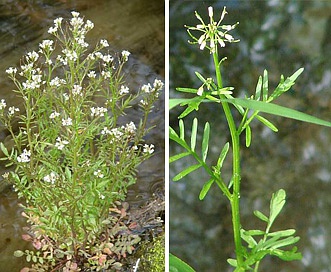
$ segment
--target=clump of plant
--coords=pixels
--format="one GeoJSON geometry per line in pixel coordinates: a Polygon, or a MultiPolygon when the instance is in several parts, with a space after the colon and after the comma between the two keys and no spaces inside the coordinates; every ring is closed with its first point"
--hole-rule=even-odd
{"type": "MultiPolygon", "coordinates": [[[[278,97],[291,89],[299,75],[304,71],[302,67],[292,75],[286,78],[282,75],[279,83],[274,90],[270,90],[268,82],[268,72],[265,70],[258,80],[254,95],[250,94],[244,98],[234,98],[235,91],[233,87],[223,86],[221,67],[227,57],[220,58],[220,48],[226,47],[226,43],[240,42],[229,33],[239,24],[227,25],[221,25],[227,12],[224,7],[219,21],[214,20],[213,8],[209,6],[208,11],[210,21],[207,24],[197,12],[195,14],[200,23],[193,27],[187,26],[188,35],[193,39],[190,43],[198,45],[201,50],[207,49],[212,57],[215,70],[215,77],[207,77],[197,72],[194,73],[201,82],[199,88],[176,88],[181,92],[194,94],[194,98],[180,99],[171,99],[169,103],[170,108],[180,105],[187,107],[179,116],[179,133],[170,127],[169,137],[183,148],[185,151],[169,158],[171,163],[187,156],[193,156],[196,163],[187,167],[174,177],[172,181],[178,181],[201,167],[205,170],[209,177],[202,187],[199,197],[200,201],[204,199],[211,188],[218,187],[230,203],[235,249],[235,258],[229,258],[228,263],[237,271],[258,270],[260,263],[265,256],[270,255],[275,256],[285,261],[298,260],[303,257],[294,245],[299,239],[295,234],[295,229],[276,230],[272,229],[273,224],[285,204],[286,198],[286,190],[280,189],[272,195],[269,216],[259,211],[254,211],[254,215],[267,226],[263,229],[246,230],[241,223],[240,216],[241,176],[240,138],[245,136],[245,144],[248,149],[252,138],[251,123],[255,119],[277,133],[277,127],[270,121],[266,117],[262,116],[263,112],[330,127],[331,123],[297,111],[271,103],[278,97]],[[183,118],[195,110],[199,112],[199,107],[205,104],[214,103],[222,108],[226,118],[231,138],[220,149],[217,161],[213,163],[208,161],[209,139],[211,132],[210,124],[206,121],[202,135],[201,148],[197,148],[198,130],[198,119],[194,118],[189,140],[185,136],[186,132],[183,118]],[[229,180],[224,179],[222,172],[222,167],[230,149],[232,153],[232,174],[229,180]],[[237,121],[235,116],[241,116],[237,121]]],[[[170,271],[195,271],[175,256],[170,254],[170,271]]]]}
{"type": "Polygon", "coordinates": [[[142,254],[139,267],[137,271],[139,271],[139,269],[142,269],[142,271],[147,271],[154,272],[165,271],[165,265],[164,261],[165,251],[165,238],[164,234],[153,238],[153,240],[145,243],[140,250],[141,254],[142,254]]]}
{"type": "Polygon", "coordinates": [[[22,101],[22,108],[7,107],[6,101],[2,99],[0,103],[0,118],[12,137],[14,144],[13,148],[8,148],[1,142],[1,149],[8,166],[15,167],[4,175],[12,184],[19,197],[23,199],[24,214],[29,224],[28,232],[23,238],[32,242],[37,251],[15,251],[16,256],[25,255],[27,260],[35,264],[23,271],[100,271],[104,269],[119,269],[121,265],[120,260],[133,250],[141,238],[130,233],[123,224],[119,202],[125,199],[128,187],[136,182],[136,174],[138,165],[152,156],[154,145],[145,143],[144,137],[150,129],[147,120],[163,84],[160,80],[155,79],[154,83],[144,85],[138,90],[133,91],[126,85],[122,69],[130,54],[126,49],[120,53],[110,52],[108,41],[102,38],[93,49],[85,40],[85,36],[94,26],[90,20],[84,21],[78,12],[72,12],[72,17],[67,23],[61,18],[54,19],[54,25],[47,31],[55,38],[44,40],[40,43],[38,51],[29,52],[22,58],[20,68],[11,67],[6,70],[15,85],[15,93],[22,101]],[[141,111],[140,123],[121,123],[121,117],[125,115],[133,104],[138,104],[141,111]],[[112,217],[111,212],[117,215],[112,217]]]}

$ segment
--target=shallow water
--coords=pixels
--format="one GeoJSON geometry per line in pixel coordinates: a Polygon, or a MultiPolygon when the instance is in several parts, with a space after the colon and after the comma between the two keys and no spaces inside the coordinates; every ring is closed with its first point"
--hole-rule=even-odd
{"type": "MultiPolygon", "coordinates": [[[[226,6],[229,14],[225,18],[225,24],[241,23],[232,34],[242,41],[228,46],[220,52],[229,59],[224,63],[223,78],[226,86],[234,86],[241,95],[254,93],[258,77],[266,68],[269,73],[269,85],[275,87],[281,74],[288,76],[292,74],[300,67],[306,68],[292,90],[276,102],[314,115],[330,121],[331,99],[330,25],[331,21],[331,4],[327,1],[271,1],[170,1],[170,95],[176,96],[175,87],[200,87],[193,71],[198,71],[206,77],[211,76],[212,64],[209,53],[202,53],[196,46],[187,44],[188,37],[183,25],[194,25],[198,23],[194,15],[196,9],[204,18],[208,18],[207,9],[212,4],[215,14],[226,6]]],[[[262,227],[251,213],[258,208],[268,214],[270,195],[281,187],[287,191],[287,201],[284,211],[276,221],[275,229],[295,228],[301,239],[298,244],[299,249],[303,254],[303,260],[294,262],[283,262],[273,258],[268,258],[263,261],[260,271],[328,271],[331,260],[331,226],[330,222],[331,208],[330,196],[331,192],[331,129],[284,119],[269,117],[279,129],[279,133],[274,133],[257,123],[253,124],[252,148],[242,150],[242,183],[241,206],[243,227],[247,229],[262,227]]],[[[187,261],[198,271],[233,271],[226,265],[226,259],[230,257],[233,251],[232,229],[229,207],[221,193],[215,188],[202,202],[197,199],[203,184],[209,178],[202,172],[197,171],[181,182],[170,183],[170,250],[187,261]]],[[[218,106],[200,106],[203,111],[199,113],[200,131],[203,130],[202,124],[207,120],[211,121],[211,138],[210,152],[212,159],[216,160],[219,150],[229,137],[224,119],[219,120],[217,114],[223,115],[218,106]]],[[[170,166],[171,177],[193,161],[181,160],[170,166]]],[[[169,116],[172,127],[177,127],[176,111],[169,116]]],[[[171,142],[170,153],[174,154],[180,150],[171,142]]],[[[230,166],[229,161],[225,166],[225,176],[229,178],[230,166]]],[[[191,126],[191,121],[187,121],[187,127],[191,126]]]]}
{"type": "MultiPolygon", "coordinates": [[[[131,90],[149,82],[153,82],[155,78],[164,79],[164,1],[135,0],[131,1],[115,0],[108,1],[104,0],[56,1],[19,1],[5,0],[0,2],[0,81],[1,97],[6,99],[8,104],[17,105],[19,102],[10,90],[13,88],[4,71],[10,66],[19,65],[19,60],[23,54],[36,48],[41,40],[47,37],[47,30],[53,24],[53,20],[58,17],[71,18],[70,11],[74,10],[79,12],[87,19],[91,20],[95,26],[86,39],[92,44],[102,38],[106,38],[114,49],[120,51],[125,49],[131,52],[126,71],[128,84],[131,90]]],[[[138,206],[146,202],[156,190],[164,189],[164,95],[162,95],[150,119],[150,123],[156,125],[156,129],[151,132],[146,141],[155,144],[155,155],[152,160],[145,162],[140,168],[138,182],[128,191],[128,199],[132,205],[138,206]]],[[[1,193],[0,202],[0,271],[19,271],[22,267],[22,258],[18,259],[12,256],[14,250],[27,248],[20,238],[21,229],[24,224],[15,194],[9,189],[1,193]]],[[[136,111],[127,116],[129,121],[137,116],[136,111]]],[[[6,135],[0,131],[0,140],[3,140],[6,135]]],[[[1,173],[5,169],[0,169],[1,173]]]]}

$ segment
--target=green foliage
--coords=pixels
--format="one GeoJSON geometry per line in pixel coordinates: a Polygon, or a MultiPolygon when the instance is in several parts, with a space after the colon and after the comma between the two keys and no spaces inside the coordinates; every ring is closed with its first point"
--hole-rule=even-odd
{"type": "MultiPolygon", "coordinates": [[[[234,87],[224,87],[221,74],[221,65],[226,58],[219,59],[217,43],[224,47],[226,42],[232,42],[237,41],[228,32],[238,24],[230,25],[220,25],[226,13],[225,7],[217,24],[213,18],[213,7],[208,7],[210,23],[205,23],[198,13],[194,14],[201,23],[195,27],[187,27],[189,35],[193,40],[192,44],[199,44],[201,49],[207,48],[213,57],[216,81],[212,78],[204,76],[197,72],[195,74],[203,84],[198,88],[177,88],[177,91],[194,94],[193,98],[177,99],[170,99],[169,104],[170,109],[178,105],[186,107],[179,116],[179,134],[173,129],[169,127],[169,138],[181,146],[185,151],[170,157],[170,164],[187,156],[192,156],[197,163],[187,167],[174,177],[172,181],[177,181],[188,175],[199,168],[203,168],[209,177],[202,187],[199,197],[200,201],[204,199],[215,182],[228,199],[231,206],[234,239],[236,259],[228,259],[228,263],[235,268],[235,272],[250,270],[258,271],[260,261],[267,255],[272,255],[286,261],[297,260],[302,258],[296,247],[288,248],[298,242],[299,237],[294,236],[296,230],[290,229],[271,232],[271,227],[284,206],[286,194],[283,188],[273,194],[270,204],[270,212],[269,217],[258,211],[253,212],[258,218],[267,224],[265,230],[245,230],[240,223],[240,188],[241,184],[240,145],[240,135],[245,132],[246,147],[251,146],[252,132],[250,125],[253,120],[257,120],[276,133],[279,129],[261,113],[265,113],[324,126],[331,127],[331,122],[322,120],[313,116],[285,107],[272,103],[278,97],[291,89],[304,69],[300,68],[292,75],[286,78],[282,75],[276,88],[272,92],[269,86],[268,73],[266,69],[258,79],[254,94],[244,98],[233,97],[234,87]],[[231,137],[232,155],[232,178],[228,181],[224,181],[222,177],[222,166],[230,148],[230,142],[224,144],[216,164],[212,165],[207,159],[209,139],[211,132],[210,126],[207,121],[202,136],[201,153],[196,150],[198,134],[198,119],[194,118],[191,133],[190,145],[185,138],[186,130],[182,119],[193,111],[199,111],[200,106],[207,103],[216,103],[222,107],[227,121],[231,137]],[[239,113],[240,120],[234,120],[234,115],[230,105],[239,113]],[[201,36],[196,38],[191,31],[197,31],[201,36]]],[[[177,258],[171,255],[170,262],[174,267],[174,271],[189,271],[186,265],[177,258]]]]}
{"type": "Polygon", "coordinates": [[[150,242],[145,245],[143,245],[141,261],[141,266],[140,264],[141,269],[138,268],[138,271],[145,271],[156,272],[165,271],[165,238],[164,234],[160,236],[155,238],[150,242]]]}
{"type": "MultiPolygon", "coordinates": [[[[124,50],[120,53],[108,52],[109,43],[103,39],[92,49],[85,40],[85,35],[94,27],[92,22],[79,17],[79,13],[72,11],[72,19],[68,22],[62,22],[62,18],[54,19],[54,25],[48,31],[55,39],[40,42],[38,52],[33,51],[24,56],[19,69],[11,67],[6,70],[16,87],[14,91],[22,101],[22,108],[7,107],[5,100],[0,101],[0,119],[13,137],[14,147],[7,147],[1,142],[0,147],[5,157],[0,158],[16,168],[5,175],[12,184],[19,197],[25,200],[24,211],[30,225],[28,240],[32,241],[35,248],[43,253],[43,263],[39,262],[41,257],[31,252],[25,252],[27,260],[38,264],[38,269],[61,269],[65,267],[69,271],[78,271],[80,265],[89,267],[90,271],[119,267],[117,260],[131,253],[140,238],[135,235],[121,235],[122,229],[118,229],[119,220],[115,218],[111,219],[109,211],[118,201],[124,200],[128,187],[136,182],[137,167],[151,156],[154,150],[154,145],[144,143],[144,137],[151,128],[147,123],[147,119],[164,83],[156,79],[153,84],[144,85],[136,91],[130,91],[124,80],[123,67],[127,61],[130,53],[124,50]],[[141,112],[140,123],[120,123],[121,118],[133,104],[138,104],[141,112]],[[18,124],[18,130],[13,124],[18,124]]],[[[18,251],[17,256],[23,253],[18,251]]]]}
{"type": "Polygon", "coordinates": [[[169,272],[194,272],[195,270],[190,266],[186,263],[174,255],[170,253],[169,256],[169,272]]]}

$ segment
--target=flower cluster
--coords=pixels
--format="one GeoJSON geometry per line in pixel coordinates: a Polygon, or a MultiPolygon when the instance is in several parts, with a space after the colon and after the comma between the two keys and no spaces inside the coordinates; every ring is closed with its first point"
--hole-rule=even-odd
{"type": "Polygon", "coordinates": [[[226,42],[232,43],[233,42],[237,42],[240,40],[235,40],[228,32],[236,27],[239,23],[232,25],[221,25],[224,18],[227,13],[225,6],[223,10],[219,21],[215,22],[213,17],[214,15],[213,8],[209,6],[208,10],[210,21],[208,24],[205,23],[199,14],[195,11],[195,15],[201,23],[194,27],[186,26],[188,33],[193,40],[192,44],[199,44],[201,50],[203,50],[205,47],[209,49],[211,54],[217,52],[217,45],[218,43],[221,47],[225,47],[226,42]],[[202,32],[202,35],[197,39],[191,32],[191,30],[202,32]]]}

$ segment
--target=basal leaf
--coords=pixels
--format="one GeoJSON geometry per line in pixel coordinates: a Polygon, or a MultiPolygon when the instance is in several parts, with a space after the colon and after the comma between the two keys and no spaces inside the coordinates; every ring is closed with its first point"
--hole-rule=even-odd
{"type": "Polygon", "coordinates": [[[208,122],[207,121],[205,125],[204,132],[202,142],[202,159],[204,163],[206,160],[207,155],[208,151],[209,138],[210,134],[210,126],[208,122]]]}
{"type": "Polygon", "coordinates": [[[299,252],[297,252],[297,247],[293,247],[291,251],[286,251],[278,249],[271,251],[271,253],[269,254],[276,256],[285,261],[301,260],[302,258],[302,254],[299,252]]]}
{"type": "Polygon", "coordinates": [[[277,235],[281,237],[287,237],[292,235],[295,234],[296,230],[294,229],[288,229],[286,230],[278,231],[270,233],[268,233],[268,236],[273,237],[271,236],[275,236],[277,235]]]}
{"type": "Polygon", "coordinates": [[[203,200],[207,194],[210,188],[214,182],[214,179],[211,179],[207,181],[203,186],[203,187],[200,192],[199,197],[200,200],[203,200]]]}
{"type": "Polygon", "coordinates": [[[194,152],[196,144],[196,140],[197,132],[198,122],[197,118],[194,118],[192,126],[191,137],[191,148],[194,152]]]}
{"type": "Polygon", "coordinates": [[[173,178],[173,181],[177,181],[181,179],[190,173],[196,170],[201,167],[201,164],[195,164],[197,165],[192,165],[182,171],[173,178]]]}
{"type": "Polygon", "coordinates": [[[272,195],[272,198],[270,204],[270,211],[269,222],[268,227],[270,228],[276,218],[282,209],[285,204],[286,200],[285,201],[286,195],[286,194],[285,190],[281,189],[272,195]]]}
{"type": "Polygon", "coordinates": [[[261,212],[257,210],[255,210],[254,213],[254,215],[260,219],[261,220],[268,223],[269,222],[269,218],[261,212]]]}

